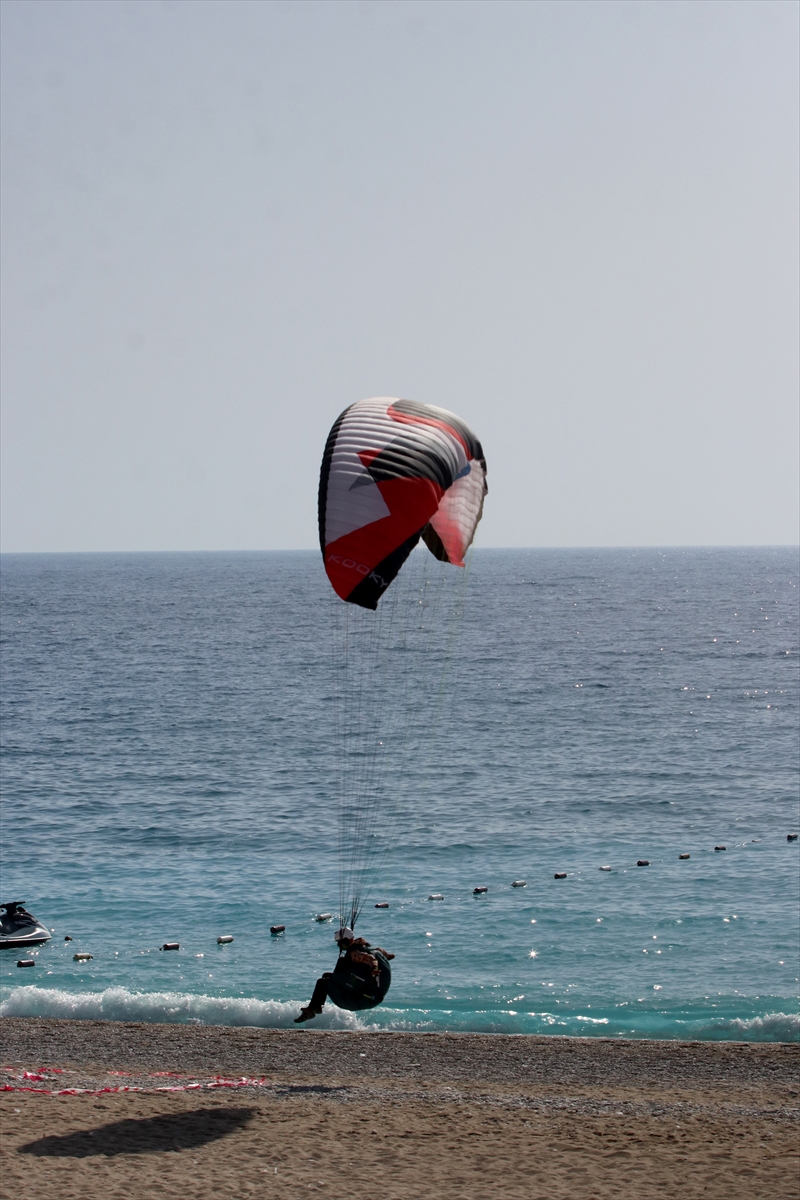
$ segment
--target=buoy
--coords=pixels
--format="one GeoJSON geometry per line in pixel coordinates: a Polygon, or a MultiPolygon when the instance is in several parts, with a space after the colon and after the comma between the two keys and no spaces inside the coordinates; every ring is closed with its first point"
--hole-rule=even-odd
{"type": "Polygon", "coordinates": [[[428,899],[432,901],[439,901],[444,899],[443,894],[438,893],[434,893],[429,895],[428,899]]]}
{"type": "Polygon", "coordinates": [[[180,949],[180,944],[176,942],[162,944],[163,945],[159,948],[163,951],[176,951],[180,949]]]}
{"type": "Polygon", "coordinates": [[[277,935],[283,933],[287,927],[284,925],[276,925],[269,928],[272,935],[277,935]]]}
{"type": "Polygon", "coordinates": [[[332,920],[332,913],[321,913],[315,917],[315,920],[320,923],[323,923],[332,920]]]}
{"type": "Polygon", "coordinates": [[[638,860],[636,865],[640,867],[645,866],[649,866],[650,864],[649,860],[645,860],[642,859],[638,860]]]}
{"type": "Polygon", "coordinates": [[[17,967],[20,968],[35,967],[35,961],[32,959],[25,960],[17,960],[17,967]]]}
{"type": "Polygon", "coordinates": [[[222,935],[217,938],[217,942],[219,945],[232,943],[234,941],[234,937],[231,935],[222,935]]]}
{"type": "Polygon", "coordinates": [[[609,865],[604,865],[599,867],[599,871],[610,872],[613,868],[609,865]]]}
{"type": "Polygon", "coordinates": [[[484,886],[480,886],[473,889],[473,895],[477,895],[484,894],[488,892],[488,887],[484,886]]]}
{"type": "Polygon", "coordinates": [[[565,872],[554,873],[554,878],[557,879],[566,879],[567,877],[567,873],[565,872]]]}
{"type": "Polygon", "coordinates": [[[715,852],[722,851],[726,851],[726,848],[727,849],[725,845],[716,845],[714,848],[715,852]]]}
{"type": "Polygon", "coordinates": [[[73,940],[71,936],[67,935],[64,938],[64,943],[69,942],[73,940]]]}
{"type": "Polygon", "coordinates": [[[681,860],[686,860],[690,859],[690,854],[686,853],[682,853],[678,855],[680,861],[681,860]]]}
{"type": "Polygon", "coordinates": [[[527,880],[514,880],[511,885],[514,888],[523,888],[527,886],[527,880]]]}
{"type": "Polygon", "coordinates": [[[377,909],[389,909],[389,902],[378,902],[373,906],[377,909]]]}
{"type": "Polygon", "coordinates": [[[92,959],[94,957],[89,953],[82,952],[73,954],[73,961],[87,961],[92,959]]]}
{"type": "Polygon", "coordinates": [[[797,832],[792,834],[787,834],[787,842],[795,841],[798,840],[798,836],[797,832]]]}

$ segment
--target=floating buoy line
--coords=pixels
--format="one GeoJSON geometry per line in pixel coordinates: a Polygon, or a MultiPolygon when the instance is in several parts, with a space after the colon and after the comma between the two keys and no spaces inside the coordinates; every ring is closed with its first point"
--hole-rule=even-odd
{"type": "MultiPolygon", "coordinates": [[[[639,859],[614,865],[606,864],[599,866],[598,870],[602,872],[624,872],[630,867],[641,867],[653,865],[662,865],[670,860],[665,858],[656,860],[639,859]]],[[[555,879],[562,879],[581,874],[585,871],[587,867],[580,867],[575,870],[567,872],[561,871],[554,874],[555,879]]],[[[728,851],[728,847],[723,844],[716,844],[713,849],[695,851],[696,854],[705,854],[709,855],[728,851]]],[[[763,844],[764,838],[754,838],[742,843],[737,843],[732,849],[741,850],[753,844],[763,844]]],[[[676,856],[679,861],[691,860],[692,855],[688,852],[681,852],[676,856]]],[[[786,842],[793,842],[798,840],[798,834],[786,834],[786,842]]],[[[512,882],[511,887],[519,886],[517,882],[512,882]]]]}
{"type": "MultiPolygon", "coordinates": [[[[598,867],[599,871],[607,873],[624,872],[629,868],[663,865],[668,859],[651,860],[639,859],[615,866],[604,864],[598,867]]],[[[94,959],[94,955],[80,950],[72,955],[74,962],[85,964],[94,959]]],[[[554,872],[553,878],[560,881],[583,873],[584,867],[571,872],[563,871],[554,872]]],[[[284,923],[270,926],[270,936],[277,937],[284,934],[288,928],[284,923]]],[[[327,923],[334,919],[334,913],[327,912],[314,915],[313,920],[318,923],[327,923]]],[[[734,845],[733,850],[741,850],[753,844],[763,844],[764,839],[754,838],[748,841],[734,845]]],[[[162,951],[180,951],[181,942],[165,942],[158,949],[162,951]]],[[[728,851],[727,845],[719,843],[710,850],[700,850],[699,854],[712,854],[728,851]]],[[[489,893],[489,885],[477,885],[472,888],[472,896],[483,896],[489,893]]],[[[235,939],[230,933],[216,937],[217,944],[221,946],[233,943],[235,939]]],[[[34,958],[17,960],[17,968],[33,968],[37,965],[34,958]]],[[[508,885],[512,889],[522,889],[528,887],[528,879],[515,879],[508,885]]],[[[444,901],[444,893],[433,892],[428,895],[427,901],[444,901]]],[[[388,910],[391,906],[387,900],[373,904],[375,909],[388,910]]],[[[787,833],[786,838],[787,844],[798,841],[798,833],[787,833]]],[[[679,861],[691,860],[690,852],[682,852],[676,856],[679,861]]],[[[64,944],[73,942],[72,936],[65,935],[64,944]]],[[[205,957],[200,953],[195,957],[205,957]]]]}

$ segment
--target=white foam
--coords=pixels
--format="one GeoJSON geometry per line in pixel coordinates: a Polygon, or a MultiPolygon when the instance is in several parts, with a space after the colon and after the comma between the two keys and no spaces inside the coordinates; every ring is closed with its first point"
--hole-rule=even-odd
{"type": "MultiPolygon", "coordinates": [[[[302,1002],[263,1001],[252,998],[230,998],[174,992],[134,992],[122,987],[112,987],[100,992],[70,992],[31,985],[15,987],[0,1004],[0,1017],[46,1017],[79,1020],[136,1021],[151,1023],[183,1023],[203,1025],[251,1026],[277,1028],[292,1026],[302,1002]]],[[[356,1030],[364,1026],[355,1014],[331,1006],[313,1021],[313,1028],[356,1030]]]]}
{"type": "MultiPolygon", "coordinates": [[[[524,1032],[579,1033],[583,1037],[596,1028],[598,1033],[608,1025],[630,1037],[690,1037],[705,1040],[800,1041],[800,1013],[774,1012],[750,1018],[722,1017],[710,1020],[678,1020],[668,1033],[660,1022],[616,1028],[617,1023],[606,1018],[532,1011],[522,1015],[525,1028],[509,1027],[506,1013],[475,1012],[461,1013],[451,1010],[391,1009],[384,1006],[358,1015],[328,1005],[321,1016],[302,1028],[341,1030],[429,1031],[446,1029],[467,1032],[524,1032]]],[[[200,1025],[252,1026],[266,1028],[292,1028],[301,1002],[218,997],[176,992],[135,992],[119,986],[96,992],[72,992],[29,985],[3,989],[0,1017],[48,1017],[81,1020],[134,1021],[149,1023],[180,1023],[200,1025]]]]}
{"type": "Polygon", "coordinates": [[[736,1038],[759,1040],[776,1040],[790,1042],[800,1040],[800,1013],[789,1014],[777,1012],[747,1019],[734,1018],[712,1023],[710,1028],[715,1031],[731,1032],[736,1038]]]}

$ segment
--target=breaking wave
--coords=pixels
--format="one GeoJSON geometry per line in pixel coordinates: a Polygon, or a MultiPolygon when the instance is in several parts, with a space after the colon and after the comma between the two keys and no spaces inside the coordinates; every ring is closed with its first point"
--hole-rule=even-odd
{"type": "Polygon", "coordinates": [[[732,1018],[725,1021],[711,1023],[711,1028],[714,1032],[721,1031],[734,1040],[775,1041],[800,1041],[800,1013],[789,1014],[783,1013],[772,1013],[761,1016],[756,1016],[748,1019],[740,1018],[732,1018]]]}
{"type": "MultiPolygon", "coordinates": [[[[230,998],[174,992],[134,992],[122,987],[112,987],[99,992],[70,992],[31,985],[15,987],[0,1004],[0,1017],[39,1017],[81,1020],[130,1021],[153,1023],[177,1023],[203,1025],[252,1026],[267,1028],[289,1028],[298,1014],[301,1002],[264,1001],[251,998],[230,998]]],[[[352,1030],[363,1028],[354,1014],[331,1007],[314,1021],[315,1028],[352,1030]]]]}
{"type": "MultiPolygon", "coordinates": [[[[315,1029],[484,1033],[590,1037],[594,1036],[665,1040],[719,1040],[767,1042],[800,1042],[800,1013],[773,1012],[750,1016],[716,1013],[698,1007],[651,1010],[610,1007],[601,1015],[585,1015],[579,1012],[529,1012],[428,1008],[382,1008],[358,1015],[330,1006],[314,1022],[315,1029]]],[[[181,992],[140,992],[117,986],[96,992],[74,992],[31,985],[8,989],[0,1006],[0,1017],[41,1017],[65,1019],[290,1028],[299,1012],[300,1002],[223,997],[181,992]]]]}

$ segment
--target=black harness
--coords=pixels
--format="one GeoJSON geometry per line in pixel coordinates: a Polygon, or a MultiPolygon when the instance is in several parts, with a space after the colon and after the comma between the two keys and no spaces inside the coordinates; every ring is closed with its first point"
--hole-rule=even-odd
{"type": "Polygon", "coordinates": [[[369,948],[368,952],[374,956],[378,962],[379,974],[377,980],[366,964],[352,961],[348,951],[340,955],[328,984],[328,997],[338,1007],[351,1011],[358,1011],[375,1007],[383,1001],[391,983],[391,969],[388,961],[380,950],[369,948]]]}

